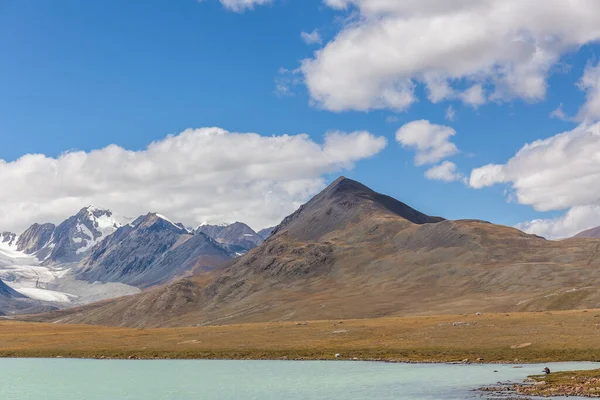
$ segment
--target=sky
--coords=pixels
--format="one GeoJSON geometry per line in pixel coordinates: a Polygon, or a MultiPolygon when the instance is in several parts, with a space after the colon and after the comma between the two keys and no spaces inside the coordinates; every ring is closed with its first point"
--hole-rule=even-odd
{"type": "Polygon", "coordinates": [[[595,0],[546,0],[541,8],[538,0],[148,0],[87,2],[76,0],[0,0],[0,230],[20,232],[34,222],[59,222],[91,203],[129,217],[156,211],[189,225],[243,221],[258,230],[275,224],[342,174],[426,213],[452,219],[474,218],[515,227],[553,239],[567,237],[600,224],[600,151],[600,3],[595,0]]]}

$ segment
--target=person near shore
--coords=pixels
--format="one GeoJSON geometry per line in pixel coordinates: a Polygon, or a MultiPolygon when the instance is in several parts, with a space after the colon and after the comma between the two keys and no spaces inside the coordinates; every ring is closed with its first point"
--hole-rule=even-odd
{"type": "Polygon", "coordinates": [[[545,374],[550,374],[550,369],[547,367],[545,367],[543,371],[545,374]]]}

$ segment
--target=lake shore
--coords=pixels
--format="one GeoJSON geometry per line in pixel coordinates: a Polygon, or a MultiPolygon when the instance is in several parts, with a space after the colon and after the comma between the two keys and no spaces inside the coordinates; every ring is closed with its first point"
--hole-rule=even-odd
{"type": "Polygon", "coordinates": [[[5,320],[0,322],[0,357],[38,357],[138,359],[329,360],[339,359],[360,361],[440,363],[540,363],[556,361],[600,361],[600,310],[579,310],[574,311],[468,315],[418,316],[355,320],[279,322],[233,325],[145,329],[25,322],[5,320]]]}
{"type": "Polygon", "coordinates": [[[518,384],[508,384],[481,388],[479,391],[499,395],[510,395],[514,394],[526,398],[529,396],[538,397],[575,397],[600,398],[600,369],[595,370],[579,371],[568,371],[553,373],[546,375],[538,375],[530,376],[524,383],[518,384]]]}

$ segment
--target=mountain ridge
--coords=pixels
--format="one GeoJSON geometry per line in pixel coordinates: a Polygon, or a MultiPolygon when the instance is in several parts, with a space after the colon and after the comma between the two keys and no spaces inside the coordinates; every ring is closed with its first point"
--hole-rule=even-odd
{"type": "Polygon", "coordinates": [[[567,309],[600,305],[600,279],[596,274],[600,261],[595,255],[599,241],[577,239],[554,242],[508,227],[477,220],[449,220],[425,215],[390,197],[377,193],[357,182],[342,177],[285,219],[265,242],[241,257],[230,261],[224,268],[207,274],[198,274],[128,297],[36,317],[35,320],[140,327],[159,327],[295,320],[372,318],[384,316],[567,309]]]}

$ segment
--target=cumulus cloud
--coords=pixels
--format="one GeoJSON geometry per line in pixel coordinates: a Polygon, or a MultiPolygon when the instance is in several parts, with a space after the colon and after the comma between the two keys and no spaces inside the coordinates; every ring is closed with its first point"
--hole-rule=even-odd
{"type": "Polygon", "coordinates": [[[303,41],[307,44],[320,44],[322,43],[322,39],[317,29],[316,29],[309,33],[305,32],[301,32],[301,37],[303,41]]]}
{"type": "Polygon", "coordinates": [[[503,165],[488,165],[472,171],[470,181],[472,187],[479,188],[505,182],[511,184],[519,203],[532,205],[538,210],[543,211],[565,209],[570,207],[600,203],[600,191],[597,184],[600,177],[600,122],[592,125],[581,125],[571,131],[559,134],[544,140],[538,140],[524,146],[516,155],[503,165]]]}
{"type": "Polygon", "coordinates": [[[433,180],[440,180],[446,182],[452,182],[462,180],[464,180],[464,175],[457,171],[457,166],[453,162],[447,161],[442,162],[442,163],[427,170],[425,173],[426,178],[433,180]]]}
{"type": "Polygon", "coordinates": [[[600,39],[600,2],[593,0],[571,0],[566,6],[564,0],[546,0],[541,8],[538,0],[405,0],[401,1],[379,0],[324,0],[329,7],[357,14],[356,18],[351,18],[332,41],[300,65],[312,100],[321,107],[332,111],[385,109],[404,110],[417,100],[414,90],[416,84],[421,83],[427,87],[429,100],[436,102],[449,98],[458,98],[473,106],[477,106],[489,100],[506,100],[514,98],[536,101],[545,98],[548,76],[563,54],[600,39]],[[470,87],[465,93],[459,89],[466,85],[470,87]],[[483,86],[489,88],[490,94],[484,93],[483,86]]]}
{"type": "Polygon", "coordinates": [[[406,148],[413,148],[416,150],[415,165],[422,165],[436,163],[443,159],[457,154],[459,151],[455,144],[450,141],[450,138],[456,134],[455,130],[447,126],[433,124],[426,120],[417,120],[403,125],[396,133],[396,141],[406,148]]]}
{"type": "Polygon", "coordinates": [[[109,208],[119,214],[132,217],[152,211],[160,212],[189,226],[204,221],[215,222],[241,220],[256,228],[262,228],[274,225],[325,186],[324,174],[351,168],[355,162],[375,155],[386,146],[386,139],[363,131],[350,133],[336,132],[327,133],[322,144],[315,142],[307,134],[271,136],[264,136],[254,133],[236,133],[217,128],[188,129],[188,130],[153,143],[142,151],[131,151],[115,145],[88,152],[79,151],[69,152],[54,158],[39,154],[29,154],[11,162],[0,160],[0,220],[2,230],[20,231],[34,222],[59,222],[88,204],[109,208]]]}
{"type": "Polygon", "coordinates": [[[562,216],[552,219],[538,219],[518,224],[517,228],[526,232],[539,235],[549,239],[557,239],[570,237],[589,229],[600,226],[600,205],[591,205],[589,206],[580,206],[574,207],[562,216]]]}
{"type": "Polygon", "coordinates": [[[570,210],[566,215],[555,220],[538,220],[522,225],[529,230],[542,235],[556,236],[560,233],[568,233],[591,227],[584,226],[582,215],[588,215],[590,224],[598,221],[598,217],[590,217],[597,212],[600,205],[600,190],[598,184],[600,180],[600,122],[591,125],[583,124],[571,131],[565,132],[543,140],[538,140],[526,145],[505,164],[490,164],[472,171],[469,183],[471,187],[481,188],[501,183],[509,184],[512,191],[511,195],[519,203],[533,206],[537,211],[570,210]]]}

